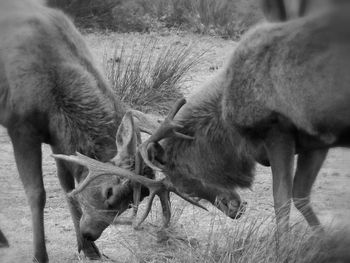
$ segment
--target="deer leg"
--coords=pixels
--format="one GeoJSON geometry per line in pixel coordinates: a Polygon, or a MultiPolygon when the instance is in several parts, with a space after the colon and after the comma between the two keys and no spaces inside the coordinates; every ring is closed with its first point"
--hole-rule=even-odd
{"type": "Polygon", "coordinates": [[[298,16],[300,17],[304,16],[307,10],[309,2],[309,0],[300,0],[299,9],[299,11],[298,16]]]}
{"type": "Polygon", "coordinates": [[[0,248],[7,247],[9,247],[9,244],[4,234],[3,234],[1,230],[0,231],[0,248]]]}
{"type": "Polygon", "coordinates": [[[307,152],[299,154],[298,158],[296,174],[295,174],[293,186],[293,200],[296,207],[302,214],[307,221],[310,226],[316,226],[320,225],[320,223],[310,204],[310,194],[313,184],[322,165],[328,153],[328,149],[322,149],[324,150],[319,150],[307,152]]]}
{"type": "Polygon", "coordinates": [[[268,135],[267,139],[265,144],[271,166],[273,179],[273,187],[274,207],[276,215],[277,227],[279,234],[281,234],[288,231],[289,227],[288,227],[290,211],[290,203],[292,191],[292,181],[295,150],[295,143],[293,137],[290,135],[277,130],[272,130],[268,135]]]}
{"type": "Polygon", "coordinates": [[[9,130],[9,134],[13,145],[15,158],[19,174],[24,187],[27,198],[30,206],[32,217],[34,251],[35,260],[41,263],[48,262],[48,257],[45,244],[44,223],[44,216],[43,212],[46,200],[46,195],[43,183],[42,172],[42,166],[41,143],[40,139],[36,135],[36,134],[30,131],[25,127],[16,127],[16,129],[9,130]]]}
{"type": "MultiPolygon", "coordinates": [[[[76,234],[78,247],[78,253],[82,250],[85,256],[90,259],[100,259],[101,255],[97,247],[93,241],[90,241],[83,237],[81,233],[79,224],[82,216],[82,211],[79,203],[76,199],[72,197],[68,197],[66,194],[66,198],[71,215],[76,234]]],[[[57,160],[57,168],[59,180],[63,190],[67,193],[71,192],[75,186],[74,178],[70,171],[66,168],[62,161],[57,160]]]]}

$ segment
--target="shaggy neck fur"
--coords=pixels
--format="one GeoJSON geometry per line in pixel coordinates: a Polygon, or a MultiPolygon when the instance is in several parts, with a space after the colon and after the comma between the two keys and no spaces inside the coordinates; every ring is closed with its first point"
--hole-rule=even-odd
{"type": "Polygon", "coordinates": [[[183,133],[191,135],[195,137],[194,141],[185,140],[177,138],[170,138],[164,141],[163,145],[165,150],[165,162],[167,166],[167,173],[175,184],[186,192],[191,192],[193,187],[197,187],[202,183],[203,187],[209,187],[218,189],[221,193],[224,190],[230,191],[236,187],[250,187],[253,179],[254,165],[254,158],[249,154],[246,142],[237,132],[234,127],[228,127],[223,120],[221,103],[224,85],[224,71],[215,80],[190,97],[187,102],[177,115],[176,119],[184,126],[183,133]]]}
{"type": "MultiPolygon", "coordinates": [[[[125,112],[124,104],[116,98],[100,71],[95,65],[95,62],[86,44],[70,21],[66,19],[62,13],[58,12],[50,12],[48,18],[51,23],[37,22],[40,34],[44,36],[52,34],[58,37],[60,42],[59,48],[47,54],[54,63],[46,63],[52,67],[49,71],[50,83],[54,83],[50,90],[50,95],[53,99],[53,104],[50,108],[50,122],[49,126],[52,144],[62,153],[70,154],[77,151],[96,159],[103,161],[109,160],[116,155],[117,149],[115,140],[117,129],[125,112]]],[[[54,48],[50,48],[51,42],[42,44],[48,46],[47,50],[51,50],[54,48]]]]}
{"type": "MultiPolygon", "coordinates": [[[[89,80],[89,83],[65,83],[53,91],[56,99],[57,105],[54,115],[56,115],[52,126],[57,129],[55,132],[57,137],[64,137],[56,141],[60,143],[59,148],[66,153],[71,153],[77,151],[94,158],[103,161],[109,160],[116,155],[116,146],[115,139],[117,130],[125,111],[121,102],[116,100],[113,95],[109,96],[104,93],[99,86],[102,83],[96,83],[95,80],[89,80]]],[[[77,79],[77,76],[67,76],[65,80],[77,79]]],[[[75,74],[75,72],[71,72],[68,74],[75,74]]]]}

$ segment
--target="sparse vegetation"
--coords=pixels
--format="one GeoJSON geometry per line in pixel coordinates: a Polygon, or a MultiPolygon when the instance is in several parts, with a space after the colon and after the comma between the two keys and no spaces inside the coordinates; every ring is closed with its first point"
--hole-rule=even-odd
{"type": "MultiPolygon", "coordinates": [[[[141,230],[133,233],[140,236],[136,243],[123,243],[131,252],[132,256],[127,262],[166,262],[173,263],[177,262],[190,263],[260,263],[264,262],[275,263],[336,263],[347,263],[350,259],[350,252],[348,248],[350,244],[349,230],[343,226],[330,225],[323,231],[309,228],[303,219],[297,220],[291,227],[289,232],[283,234],[281,240],[277,239],[275,219],[273,215],[245,215],[241,220],[226,222],[231,219],[224,219],[218,214],[212,215],[212,219],[205,229],[206,236],[202,236],[200,240],[187,230],[201,228],[200,221],[194,220],[188,223],[191,227],[181,226],[181,217],[186,204],[176,200],[175,217],[171,228],[166,230],[160,230],[152,224],[161,220],[159,203],[154,209],[152,221],[141,230]],[[218,218],[221,218],[222,222],[218,224],[218,218]]],[[[187,218],[191,216],[185,214],[187,218]]]]}
{"type": "Polygon", "coordinates": [[[158,47],[156,39],[150,38],[144,38],[144,40],[130,47],[130,43],[122,43],[120,47],[116,47],[114,55],[110,58],[106,55],[104,60],[105,70],[110,81],[118,97],[127,104],[133,108],[147,112],[151,111],[163,114],[175,101],[183,96],[182,89],[190,79],[189,74],[196,70],[196,66],[204,56],[205,52],[194,52],[194,43],[188,43],[186,44],[175,42],[168,46],[158,47]]]}
{"type": "Polygon", "coordinates": [[[169,28],[179,28],[183,30],[204,34],[218,35],[227,38],[236,39],[253,24],[261,18],[261,14],[256,1],[250,0],[239,0],[235,1],[225,0],[134,0],[122,1],[118,0],[98,1],[64,0],[66,1],[48,0],[48,3],[52,6],[60,8],[74,17],[77,24],[83,27],[90,27],[104,29],[109,29],[121,32],[145,32],[163,30],[169,28]]]}
{"type": "MultiPolygon", "coordinates": [[[[161,221],[160,204],[156,204],[141,231],[135,231],[129,226],[116,226],[108,228],[97,242],[103,254],[109,256],[111,260],[104,258],[103,262],[234,263],[321,263],[350,262],[350,234],[348,228],[336,226],[325,228],[325,233],[315,232],[306,226],[305,221],[295,220],[290,232],[284,236],[283,242],[278,243],[275,237],[275,221],[269,214],[273,214],[270,171],[258,167],[254,190],[245,196],[251,209],[240,220],[234,221],[223,215],[209,204],[205,204],[209,212],[202,212],[176,198],[172,198],[172,226],[166,231],[158,229],[161,221]]],[[[114,52],[105,53],[104,66],[115,92],[129,105],[137,109],[162,113],[170,106],[175,99],[182,96],[183,87],[194,86],[191,77],[196,71],[198,81],[204,82],[206,76],[217,70],[233,49],[231,41],[206,37],[204,41],[197,36],[189,35],[209,47],[215,46],[210,50],[211,56],[204,64],[202,58],[208,55],[195,43],[185,44],[177,41],[167,42],[160,45],[159,41],[141,35],[129,39],[130,34],[123,34],[120,38],[128,41],[119,41],[114,52]]],[[[256,0],[239,0],[235,1],[203,0],[48,0],[73,15],[81,25],[89,27],[110,28],[121,31],[148,31],[155,28],[163,30],[169,27],[182,28],[198,33],[218,35],[237,39],[246,28],[255,21],[258,13],[254,7],[256,0]],[[240,6],[229,11],[226,4],[240,6]],[[81,5],[81,9],[72,7],[81,5]],[[210,7],[214,4],[217,9],[210,7]]],[[[4,162],[0,169],[2,174],[0,218],[2,230],[9,238],[10,248],[0,250],[0,262],[28,262],[32,253],[32,238],[30,212],[22,186],[18,177],[10,141],[5,130],[0,126],[0,159],[4,162]]],[[[83,255],[77,253],[76,238],[65,200],[65,196],[57,182],[55,163],[50,156],[51,151],[48,145],[43,145],[43,159],[47,200],[45,216],[46,238],[50,253],[50,262],[88,262],[83,255]]],[[[337,149],[329,154],[327,161],[321,172],[314,189],[313,198],[318,201],[316,208],[317,213],[347,218],[350,207],[347,194],[350,177],[348,166],[350,151],[342,149],[337,149]]],[[[94,47],[100,59],[104,46],[100,44],[105,35],[97,37],[99,43],[88,41],[89,46],[94,47]]],[[[144,209],[145,202],[142,202],[140,210],[144,209]]]]}

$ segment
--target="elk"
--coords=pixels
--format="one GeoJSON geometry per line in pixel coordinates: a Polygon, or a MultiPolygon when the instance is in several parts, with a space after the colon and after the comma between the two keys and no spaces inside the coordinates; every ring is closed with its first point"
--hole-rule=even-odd
{"type": "MultiPolygon", "coordinates": [[[[41,143],[50,144],[53,154],[71,154],[79,152],[98,161],[112,163],[118,167],[118,173],[129,174],[131,169],[135,174],[142,174],[141,182],[154,176],[153,171],[139,160],[136,150],[141,141],[140,132],[152,133],[159,126],[158,121],[141,112],[134,110],[127,111],[127,107],[116,97],[97,67],[89,50],[81,35],[70,20],[61,12],[47,7],[33,0],[5,0],[0,2],[0,125],[6,127],[13,145],[15,158],[19,174],[24,187],[32,214],[34,257],[37,262],[49,262],[45,244],[43,211],[46,199],[42,176],[41,143]]],[[[77,237],[78,251],[82,251],[90,260],[102,257],[94,242],[117,215],[122,214],[132,202],[137,203],[149,194],[149,190],[136,181],[108,175],[99,178],[85,192],[86,182],[89,177],[86,168],[57,159],[56,164],[59,181],[65,193],[77,237]]],[[[0,247],[8,247],[8,241],[0,229],[0,247]]],[[[170,209],[164,204],[164,223],[170,220],[170,209]]],[[[203,207],[176,190],[171,190],[195,205],[203,207]]],[[[168,195],[161,195],[162,203],[168,202],[168,195]]],[[[133,214],[137,211],[135,206],[133,214]]]]}
{"type": "MultiPolygon", "coordinates": [[[[139,147],[139,151],[146,164],[154,169],[162,170],[167,177],[156,181],[150,179],[141,183],[150,188],[151,193],[173,189],[194,196],[202,195],[201,190],[206,189],[213,192],[216,200],[232,210],[230,214],[237,214],[242,203],[235,189],[239,187],[250,187],[254,177],[254,169],[256,162],[272,168],[274,206],[278,230],[282,232],[288,229],[291,200],[311,226],[318,227],[320,223],[310,204],[310,192],[313,184],[330,148],[341,146],[350,148],[350,76],[348,71],[350,67],[350,48],[349,7],[346,3],[326,11],[287,21],[275,23],[267,22],[257,26],[244,35],[226,65],[217,76],[188,98],[187,103],[181,100],[155,133],[139,147]],[[296,155],[298,157],[295,174],[293,169],[296,155]]],[[[89,160],[82,156],[60,156],[60,158],[85,165],[94,173],[87,184],[99,176],[100,171],[92,166],[89,160]]],[[[99,169],[105,173],[116,169],[99,163],[99,169]]],[[[140,182],[137,175],[128,174],[127,178],[140,182]]],[[[152,198],[142,219],[146,217],[151,205],[152,198]]],[[[205,199],[213,201],[209,193],[205,199]]]]}
{"type": "MultiPolygon", "coordinates": [[[[12,142],[18,171],[26,193],[32,215],[34,254],[35,260],[39,262],[49,262],[45,244],[43,211],[45,204],[45,192],[42,175],[42,162],[41,143],[50,144],[54,154],[70,154],[77,151],[103,162],[113,159],[118,166],[134,169],[132,158],[134,154],[129,146],[132,142],[119,139],[126,130],[124,126],[119,126],[127,109],[120,100],[116,98],[94,62],[91,54],[80,34],[69,19],[61,12],[47,7],[32,0],[1,0],[0,5],[0,125],[6,127],[12,142]]],[[[80,205],[79,199],[67,196],[68,205],[74,224],[78,246],[88,258],[95,259],[101,256],[90,235],[91,231],[98,237],[116,215],[126,210],[133,199],[135,185],[130,182],[116,178],[108,178],[108,182],[104,181],[98,188],[90,188],[85,194],[84,205],[80,205]],[[96,217],[89,207],[101,210],[103,220],[96,217]]],[[[57,160],[56,164],[59,181],[65,193],[71,192],[75,187],[75,181],[80,183],[87,173],[84,167],[57,160]]],[[[153,129],[157,123],[152,124],[148,117],[140,112],[133,111],[136,115],[148,124],[143,129],[153,129]]],[[[145,167],[138,167],[138,172],[152,178],[154,173],[145,167]]],[[[8,246],[8,241],[0,230],[0,247],[8,246]]],[[[140,199],[148,194],[148,190],[142,186],[140,199]]]]}

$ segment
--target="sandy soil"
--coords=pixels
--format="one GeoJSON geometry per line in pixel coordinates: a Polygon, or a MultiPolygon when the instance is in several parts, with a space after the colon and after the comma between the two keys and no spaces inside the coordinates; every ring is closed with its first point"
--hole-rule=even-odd
{"type": "MultiPolygon", "coordinates": [[[[209,208],[209,212],[205,212],[186,204],[177,198],[173,198],[173,224],[169,232],[180,242],[195,240],[197,246],[205,246],[213,234],[221,234],[220,229],[234,228],[243,223],[248,218],[269,216],[273,214],[273,208],[270,169],[258,167],[256,180],[252,190],[241,191],[243,198],[248,201],[249,208],[245,216],[238,221],[230,220],[208,204],[202,203],[209,208]]],[[[9,240],[12,248],[0,250],[0,262],[32,262],[32,234],[30,213],[22,186],[15,166],[12,147],[5,129],[0,128],[0,227],[9,240]]],[[[47,195],[47,202],[45,210],[45,220],[47,247],[51,262],[85,262],[84,256],[77,254],[75,236],[71,218],[61,189],[59,185],[53,160],[49,155],[51,150],[47,145],[43,145],[43,162],[44,178],[47,195]]],[[[127,262],[140,260],[147,261],[147,257],[153,258],[171,249],[175,251],[179,244],[162,242],[161,233],[157,231],[157,227],[161,222],[160,209],[156,207],[144,225],[144,230],[136,231],[129,226],[110,226],[97,242],[99,249],[111,259],[104,262],[127,262]]],[[[350,185],[350,150],[336,149],[331,151],[321,171],[313,189],[312,198],[315,208],[323,223],[328,224],[333,221],[342,221],[349,218],[350,204],[350,193],[348,189],[350,185]]],[[[234,42],[206,37],[180,36],[160,36],[160,45],[173,41],[187,42],[194,39],[198,41],[198,48],[203,49],[213,47],[208,53],[207,59],[202,65],[194,79],[194,87],[213,73],[212,66],[220,68],[225,59],[235,46],[234,42]]],[[[126,39],[126,41],[139,38],[139,35],[124,35],[104,36],[88,35],[86,38],[97,58],[100,59],[105,49],[108,53],[113,47],[113,40],[126,39]]],[[[292,214],[293,220],[300,220],[300,214],[293,209],[292,214]]]]}

